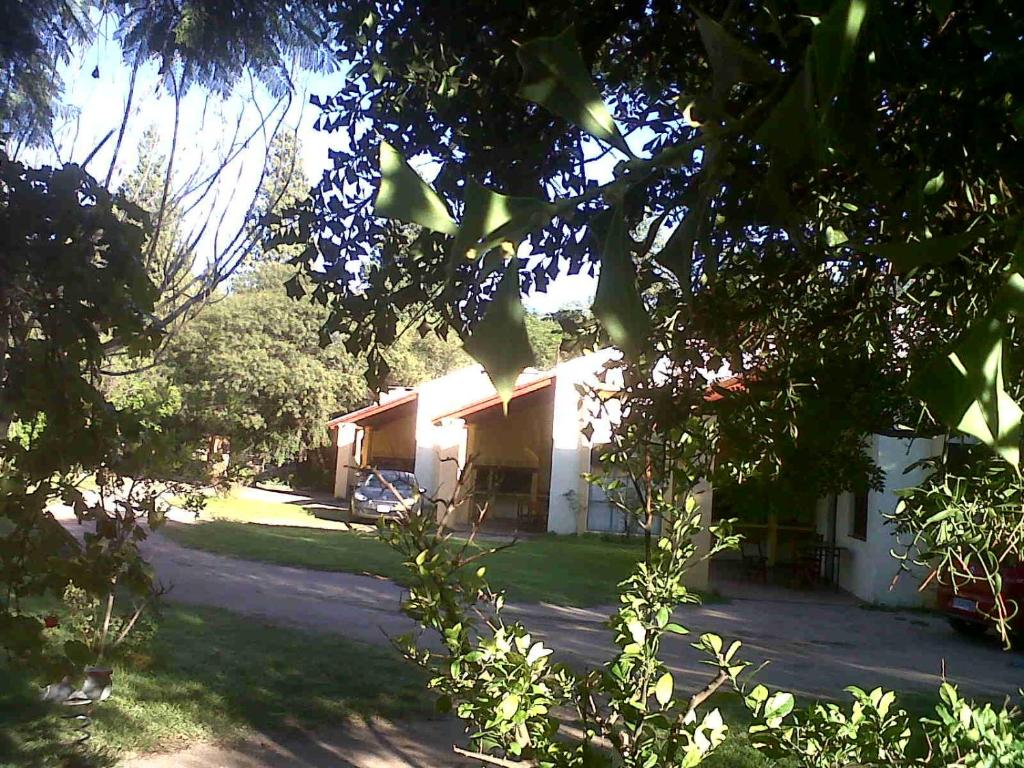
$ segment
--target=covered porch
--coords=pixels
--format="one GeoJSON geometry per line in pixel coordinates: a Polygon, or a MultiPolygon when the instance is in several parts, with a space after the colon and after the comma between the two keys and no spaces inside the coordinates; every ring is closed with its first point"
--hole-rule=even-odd
{"type": "Polygon", "coordinates": [[[471,490],[468,500],[450,515],[449,523],[459,526],[469,525],[472,520],[480,519],[483,530],[506,532],[542,532],[547,530],[551,483],[552,437],[555,389],[553,376],[545,376],[516,387],[505,413],[498,395],[482,399],[437,419],[435,423],[464,424],[465,451],[471,490]]]}

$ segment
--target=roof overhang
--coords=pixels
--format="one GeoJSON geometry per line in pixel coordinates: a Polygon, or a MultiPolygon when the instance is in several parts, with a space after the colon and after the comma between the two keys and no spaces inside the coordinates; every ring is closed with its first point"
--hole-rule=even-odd
{"type": "Polygon", "coordinates": [[[387,420],[401,416],[405,407],[415,405],[419,395],[415,390],[381,403],[376,404],[333,418],[326,424],[330,428],[336,428],[343,424],[355,424],[361,426],[369,425],[376,421],[387,420]]]}
{"type": "MultiPolygon", "coordinates": [[[[443,420],[456,419],[466,419],[481,415],[488,411],[502,407],[502,401],[499,395],[495,394],[471,403],[437,417],[433,420],[434,424],[440,424],[443,420]]],[[[556,377],[554,373],[534,379],[516,387],[512,392],[509,404],[511,406],[512,402],[553,387],[556,377]]]]}
{"type": "Polygon", "coordinates": [[[735,375],[729,377],[723,378],[709,383],[705,391],[704,400],[707,402],[717,402],[723,399],[733,392],[738,392],[747,390],[743,376],[735,375]]]}

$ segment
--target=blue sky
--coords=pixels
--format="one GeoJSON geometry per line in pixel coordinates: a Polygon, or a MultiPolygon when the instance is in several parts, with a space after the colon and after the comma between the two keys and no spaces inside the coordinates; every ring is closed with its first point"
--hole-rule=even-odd
{"type": "MultiPolygon", "coordinates": [[[[283,117],[282,130],[295,130],[302,143],[302,164],[309,179],[318,179],[329,162],[327,150],[342,143],[345,137],[316,130],[314,124],[319,111],[309,103],[309,94],[333,94],[343,81],[344,73],[317,74],[302,71],[294,78],[298,89],[288,104],[278,102],[257,82],[240,83],[226,99],[194,87],[182,100],[179,112],[179,133],[175,175],[178,180],[203,178],[224,159],[243,136],[248,139],[247,147],[238,150],[226,168],[217,187],[204,197],[194,193],[191,220],[196,231],[206,219],[220,223],[218,236],[210,226],[199,244],[200,259],[207,259],[243,222],[259,179],[270,134],[258,128],[265,116],[269,125],[283,117]]],[[[123,61],[120,46],[103,29],[96,43],[78,54],[62,68],[65,85],[64,101],[73,111],[54,131],[55,148],[32,151],[27,158],[39,162],[84,162],[107,133],[114,133],[90,160],[88,170],[99,179],[106,178],[114,153],[115,141],[129,91],[131,69],[123,61]]],[[[112,176],[114,188],[137,163],[139,139],[149,127],[157,129],[163,153],[170,152],[175,114],[174,101],[160,82],[156,64],[141,67],[136,77],[134,103],[112,176]]],[[[537,312],[549,312],[565,306],[587,305],[592,300],[597,280],[587,275],[563,275],[551,282],[546,293],[527,296],[526,306],[537,312]]],[[[614,158],[589,171],[598,177],[608,177],[614,158]]]]}

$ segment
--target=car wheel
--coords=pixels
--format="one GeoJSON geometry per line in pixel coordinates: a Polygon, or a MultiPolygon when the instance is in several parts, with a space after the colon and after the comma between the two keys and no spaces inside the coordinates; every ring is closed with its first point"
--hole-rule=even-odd
{"type": "Polygon", "coordinates": [[[951,627],[959,634],[969,637],[979,637],[985,634],[987,630],[987,626],[981,623],[967,621],[962,619],[950,617],[948,620],[951,627]]]}

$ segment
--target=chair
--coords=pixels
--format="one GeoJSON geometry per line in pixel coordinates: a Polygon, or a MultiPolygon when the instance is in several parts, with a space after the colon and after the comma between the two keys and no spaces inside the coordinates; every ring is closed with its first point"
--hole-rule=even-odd
{"type": "Polygon", "coordinates": [[[767,558],[763,553],[760,540],[753,541],[745,540],[741,543],[741,555],[744,579],[751,581],[759,580],[763,583],[767,583],[768,575],[768,565],[767,558]]]}

